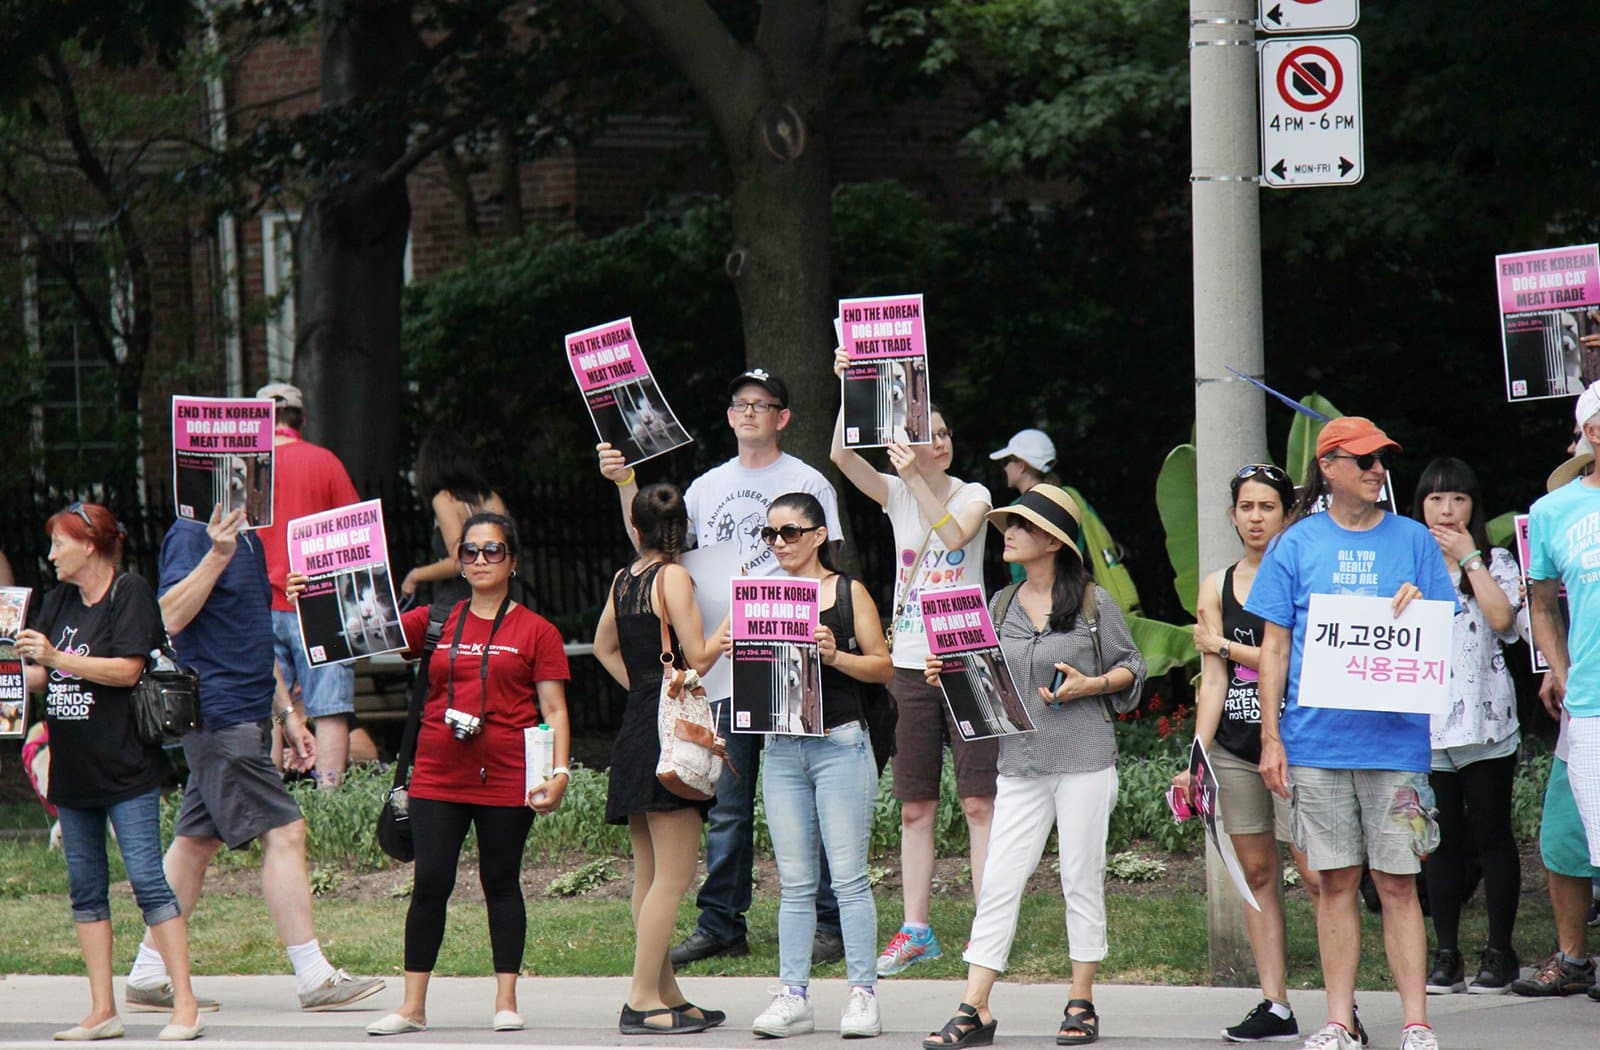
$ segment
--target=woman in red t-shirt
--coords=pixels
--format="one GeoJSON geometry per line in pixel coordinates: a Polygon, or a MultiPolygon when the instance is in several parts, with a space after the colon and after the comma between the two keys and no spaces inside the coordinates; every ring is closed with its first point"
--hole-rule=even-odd
{"type": "MultiPolygon", "coordinates": [[[[509,580],[516,570],[517,537],[514,523],[504,515],[482,512],[467,519],[455,556],[472,593],[450,613],[429,664],[429,681],[409,787],[409,813],[416,855],[413,888],[405,925],[404,1000],[399,1009],[368,1026],[369,1035],[389,1035],[426,1029],[426,989],[443,939],[447,902],[453,889],[461,850],[469,826],[475,826],[497,986],[493,1027],[496,1031],[521,1030],[524,1021],[517,1011],[516,982],[525,947],[526,915],[520,884],[520,863],[534,815],[558,809],[568,782],[569,729],[565,696],[568,665],[559,633],[547,620],[509,598],[509,580]],[[523,729],[543,723],[554,732],[553,769],[550,779],[526,788],[523,729]]],[[[409,610],[401,619],[412,653],[419,653],[429,618],[428,606],[409,610]]],[[[291,575],[286,593],[295,598],[305,578],[291,575]]]]}

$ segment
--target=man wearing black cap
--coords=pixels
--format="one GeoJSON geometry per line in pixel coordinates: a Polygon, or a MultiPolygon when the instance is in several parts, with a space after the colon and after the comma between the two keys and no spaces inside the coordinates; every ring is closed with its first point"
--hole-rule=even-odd
{"type": "MultiPolygon", "coordinates": [[[[791,419],[787,385],[778,377],[758,367],[740,374],[730,383],[727,419],[737,443],[737,456],[695,479],[685,492],[691,547],[737,541],[742,575],[772,575],[780,571],[774,554],[759,538],[770,502],[785,493],[801,491],[814,495],[824,507],[829,535],[841,537],[835,491],[822,473],[780,449],[779,438],[791,419]]],[[[728,676],[719,692],[714,668],[711,697],[736,775],[725,773],[707,823],[707,876],[697,897],[699,916],[696,931],[670,952],[674,966],[719,955],[740,956],[748,953],[745,913],[751,904],[755,786],[762,739],[758,734],[729,732],[728,676]]],[[[843,945],[832,887],[825,874],[818,887],[818,957],[842,958],[843,945]]],[[[598,447],[601,473],[617,485],[625,522],[631,525],[630,510],[638,486],[622,452],[603,442],[598,447]]]]}

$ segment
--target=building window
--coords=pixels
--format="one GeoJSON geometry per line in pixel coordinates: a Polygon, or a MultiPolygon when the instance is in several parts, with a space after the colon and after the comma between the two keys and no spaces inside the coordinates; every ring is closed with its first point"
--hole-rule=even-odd
{"type": "Polygon", "coordinates": [[[115,374],[73,289],[75,283],[88,300],[103,309],[102,322],[112,331],[116,356],[120,360],[126,352],[119,335],[130,296],[101,245],[86,238],[64,246],[70,260],[72,281],[57,267],[36,258],[30,274],[27,317],[30,340],[43,372],[44,392],[38,415],[38,437],[48,457],[98,458],[117,447],[115,374]]]}
{"type": "Polygon", "coordinates": [[[294,282],[294,231],[300,220],[299,212],[270,212],[262,215],[261,222],[263,253],[263,289],[267,312],[265,329],[268,379],[273,382],[291,381],[293,373],[295,337],[294,282]]]}

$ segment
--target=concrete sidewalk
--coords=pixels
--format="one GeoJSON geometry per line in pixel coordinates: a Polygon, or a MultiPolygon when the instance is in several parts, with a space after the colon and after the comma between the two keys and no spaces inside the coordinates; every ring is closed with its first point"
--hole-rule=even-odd
{"type": "MultiPolygon", "coordinates": [[[[291,976],[200,977],[196,990],[222,1001],[220,1012],[202,1015],[207,1029],[201,1045],[247,1048],[393,1046],[401,1050],[480,1046],[730,1048],[778,1044],[751,1036],[748,1026],[769,1000],[769,981],[758,978],[682,978],[683,987],[695,1002],[728,1011],[726,1026],[690,1037],[620,1037],[615,1023],[629,983],[623,978],[525,978],[519,984],[520,1006],[529,1028],[516,1034],[490,1032],[494,986],[490,978],[439,978],[432,984],[428,1032],[377,1040],[364,1034],[364,1025],[399,1005],[400,980],[350,1011],[306,1014],[299,1011],[291,976]]],[[[1581,996],[1553,1000],[1461,995],[1429,998],[1429,1009],[1443,1050],[1577,1050],[1600,1045],[1600,1004],[1581,996]]],[[[1251,989],[1100,985],[1095,1002],[1103,1018],[1103,1043],[1125,1050],[1171,1050],[1175,1047],[1221,1046],[1220,1029],[1239,1020],[1258,998],[1251,989]]],[[[74,1025],[88,1009],[88,987],[84,978],[13,975],[0,979],[0,1047],[48,1047],[53,1031],[74,1025]]],[[[885,1032],[879,1040],[855,1045],[913,1048],[953,1012],[962,991],[959,981],[888,979],[878,984],[885,1032]]],[[[1062,984],[1000,984],[993,999],[1001,1046],[1042,1050],[1051,1046],[1068,990],[1062,984]]],[[[818,1033],[783,1041],[785,1048],[838,1046],[837,1025],[846,990],[840,979],[813,983],[818,1033]]],[[[1361,1013],[1375,1049],[1398,1047],[1401,1015],[1397,995],[1365,991],[1360,997],[1361,1013]]],[[[122,1012],[129,1036],[114,1045],[171,1045],[153,1042],[166,1015],[122,1012]]],[[[1291,993],[1304,1036],[1319,1027],[1325,1016],[1321,991],[1291,993]]]]}

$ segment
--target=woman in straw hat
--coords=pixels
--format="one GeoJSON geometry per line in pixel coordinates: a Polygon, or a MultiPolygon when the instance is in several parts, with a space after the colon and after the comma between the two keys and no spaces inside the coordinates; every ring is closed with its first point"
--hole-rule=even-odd
{"type": "MultiPolygon", "coordinates": [[[[1053,826],[1060,828],[1060,868],[1072,970],[1071,994],[1056,1040],[1059,1045],[1082,1045],[1099,1038],[1099,1018],[1093,1006],[1093,977],[1107,950],[1104,881],[1107,831],[1118,788],[1114,713],[1135,707],[1147,668],[1115,601],[1094,584],[1074,541],[1080,512],[1071,497],[1055,485],[1041,484],[1029,490],[1016,504],[989,512],[988,521],[1004,533],[1004,560],[1025,567],[1026,579],[996,594],[990,608],[1005,659],[1025,697],[1035,732],[1001,737],[994,821],[981,896],[965,956],[970,968],[963,1000],[950,1022],[922,1042],[927,1050],[992,1044],[997,1024],[989,1008],[990,991],[1009,959],[1025,883],[1038,864],[1053,826]]],[[[942,663],[929,657],[927,679],[936,684],[942,663]]]]}

